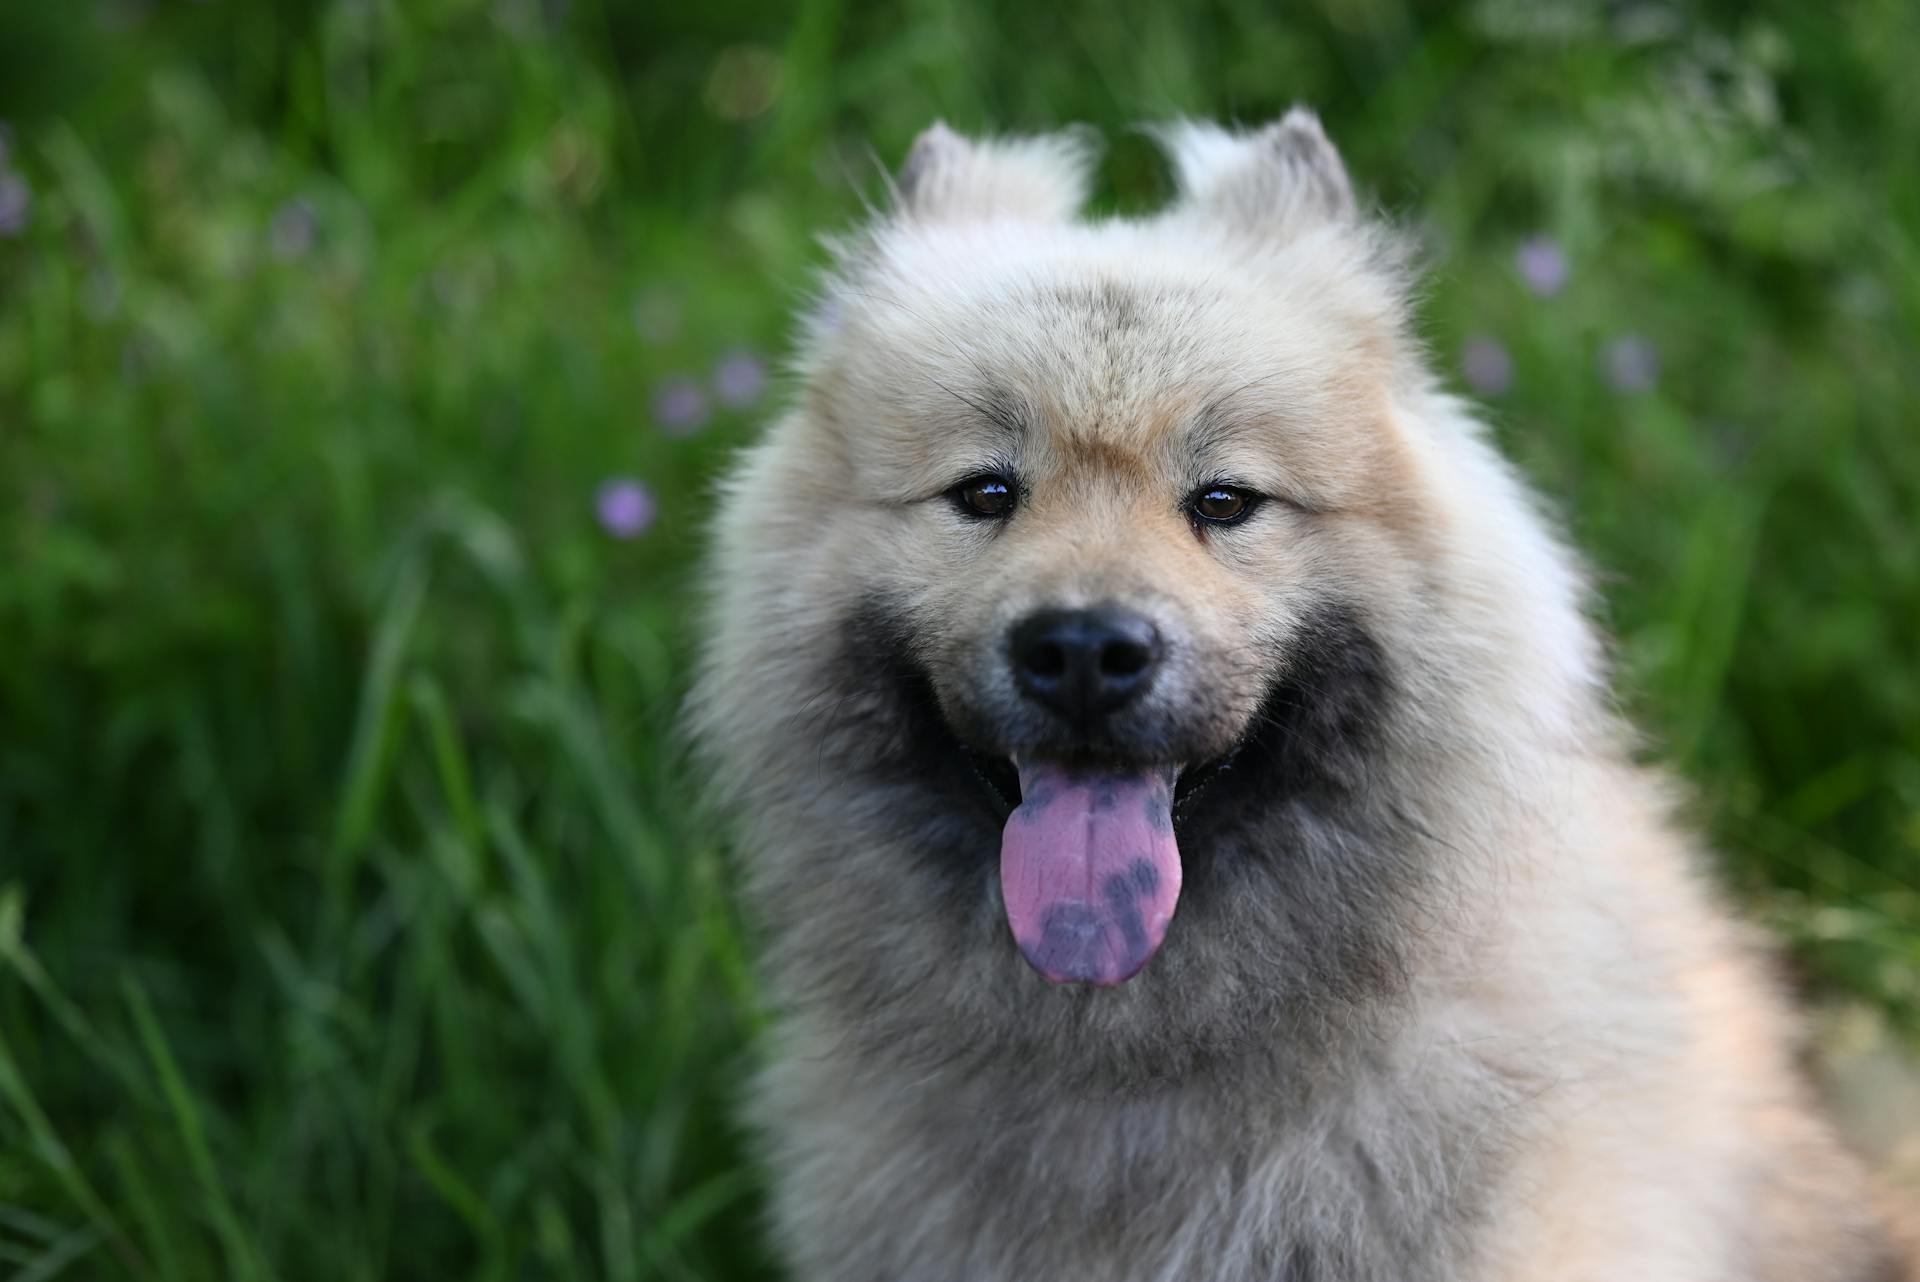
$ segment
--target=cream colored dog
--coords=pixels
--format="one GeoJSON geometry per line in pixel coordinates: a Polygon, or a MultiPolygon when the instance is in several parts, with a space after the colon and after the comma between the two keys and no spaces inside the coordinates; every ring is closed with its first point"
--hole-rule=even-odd
{"type": "Polygon", "coordinates": [[[1312,115],[1298,111],[1252,134],[1189,125],[1166,131],[1182,194],[1151,219],[1078,222],[1090,156],[1077,136],[970,142],[937,125],[912,149],[895,208],[843,247],[803,344],[801,398],[728,477],[696,726],[739,832],[778,1028],[751,1107],[773,1169],[776,1235],[802,1279],[1360,1282],[1884,1282],[1902,1275],[1874,1218],[1864,1177],[1814,1112],[1794,1067],[1793,1022],[1751,940],[1702,881],[1696,848],[1671,819],[1667,783],[1635,765],[1612,706],[1577,564],[1466,406],[1440,388],[1407,331],[1406,272],[1392,235],[1357,214],[1345,169],[1312,115]]]}

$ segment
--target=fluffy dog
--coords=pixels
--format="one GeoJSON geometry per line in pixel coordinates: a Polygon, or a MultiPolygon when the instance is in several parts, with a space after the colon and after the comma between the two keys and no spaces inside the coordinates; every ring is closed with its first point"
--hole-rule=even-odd
{"type": "Polygon", "coordinates": [[[1439,388],[1407,330],[1407,273],[1393,235],[1358,214],[1346,170],[1313,116],[1298,110],[1254,133],[1187,125],[1164,131],[1181,194],[1157,217],[1081,222],[1090,150],[1077,135],[971,142],[936,124],[911,150],[893,208],[844,245],[806,328],[798,403],[727,477],[695,727],[739,835],[777,1028],[750,1106],[772,1164],[777,1237],[799,1277],[825,1282],[1200,1279],[1305,1282],[1880,1282],[1900,1276],[1859,1171],[1812,1109],[1793,1065],[1793,1025],[1750,941],[1702,882],[1697,855],[1612,712],[1578,566],[1466,406],[1439,388]]]}

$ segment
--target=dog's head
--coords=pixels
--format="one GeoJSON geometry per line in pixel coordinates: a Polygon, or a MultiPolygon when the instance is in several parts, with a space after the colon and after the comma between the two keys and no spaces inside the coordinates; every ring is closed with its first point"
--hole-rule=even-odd
{"type": "Polygon", "coordinates": [[[1162,957],[1113,1002],[1181,1001],[1375,985],[1398,973],[1394,887],[1420,882],[1407,761],[1478,741],[1461,719],[1558,732],[1579,707],[1592,665],[1566,564],[1470,424],[1433,386],[1405,329],[1403,264],[1391,237],[1359,216],[1344,167],[1313,116],[1298,111],[1253,134],[1187,126],[1166,132],[1182,190],[1173,208],[1147,221],[1077,222],[1089,154],[1075,136],[977,143],[937,126],[917,143],[901,176],[898,209],[846,246],[809,325],[800,405],[746,462],[721,528],[719,629],[700,704],[737,798],[778,826],[755,837],[781,919],[809,878],[832,882],[840,911],[891,914],[831,943],[801,927],[799,952],[874,949],[875,966],[916,972],[982,951],[1019,952],[1048,980],[1114,985],[1162,957]]]}

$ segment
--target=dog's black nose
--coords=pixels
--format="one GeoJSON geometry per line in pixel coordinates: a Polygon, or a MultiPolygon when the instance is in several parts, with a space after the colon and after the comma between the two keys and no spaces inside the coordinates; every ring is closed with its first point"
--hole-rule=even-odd
{"type": "Polygon", "coordinates": [[[1159,633],[1150,620],[1137,613],[1112,606],[1073,610],[1042,610],[1029,615],[1014,627],[1011,638],[1011,655],[1016,684],[1025,695],[1075,720],[1110,712],[1146,690],[1162,653],[1159,633]]]}

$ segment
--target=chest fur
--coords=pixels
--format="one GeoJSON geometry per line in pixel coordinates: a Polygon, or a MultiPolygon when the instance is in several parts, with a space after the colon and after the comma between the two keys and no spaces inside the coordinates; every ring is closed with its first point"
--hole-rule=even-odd
{"type": "Polygon", "coordinates": [[[1439,1067],[1415,1088],[1378,1063],[1310,1088],[1192,1082],[1099,1096],[1078,1095],[1011,1075],[993,1082],[860,1075],[861,1085],[818,1062],[784,1065],[766,1079],[761,1123],[779,1161],[775,1205],[779,1229],[804,1278],[991,1282],[1063,1279],[1348,1282],[1450,1278],[1483,1212],[1502,1137],[1500,1092],[1482,1078],[1439,1067]]]}

